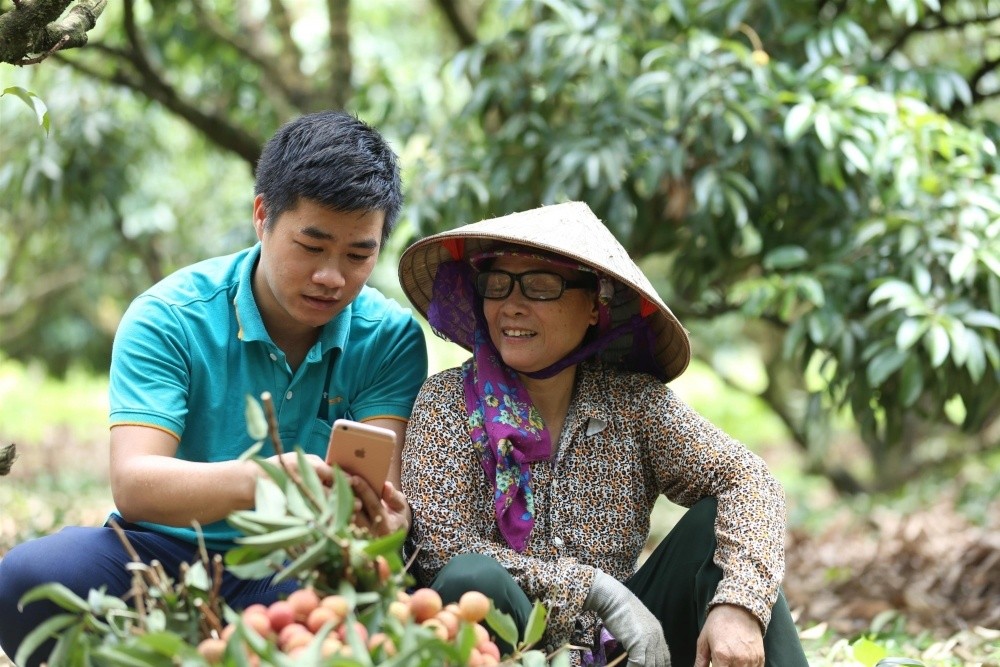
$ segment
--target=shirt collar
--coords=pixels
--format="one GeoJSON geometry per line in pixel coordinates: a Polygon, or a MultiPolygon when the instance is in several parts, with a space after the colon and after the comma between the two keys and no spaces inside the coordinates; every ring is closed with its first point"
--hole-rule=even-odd
{"type": "MultiPolygon", "coordinates": [[[[236,294],[233,302],[238,325],[237,337],[244,342],[257,341],[274,344],[264,325],[259,309],[253,295],[252,282],[254,270],[260,258],[261,245],[259,241],[245,256],[240,266],[236,294]]],[[[317,360],[334,348],[343,350],[348,340],[353,307],[353,300],[332,320],[322,327],[318,341],[318,345],[314,345],[307,356],[308,361],[317,360]]]]}

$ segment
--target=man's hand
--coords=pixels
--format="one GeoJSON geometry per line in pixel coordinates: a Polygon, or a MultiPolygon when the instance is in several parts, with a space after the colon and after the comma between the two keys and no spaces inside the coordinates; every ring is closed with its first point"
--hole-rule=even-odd
{"type": "Polygon", "coordinates": [[[710,663],[714,667],[762,667],[764,663],[763,635],[759,621],[748,611],[738,606],[722,604],[713,608],[709,613],[704,626],[697,641],[697,650],[695,667],[708,667],[710,663]]]}
{"type": "Polygon", "coordinates": [[[386,481],[380,498],[365,480],[357,476],[351,476],[350,481],[355,497],[354,523],[359,527],[366,528],[375,536],[384,536],[400,530],[408,530],[411,524],[412,514],[404,494],[393,486],[392,482],[386,481]]]}

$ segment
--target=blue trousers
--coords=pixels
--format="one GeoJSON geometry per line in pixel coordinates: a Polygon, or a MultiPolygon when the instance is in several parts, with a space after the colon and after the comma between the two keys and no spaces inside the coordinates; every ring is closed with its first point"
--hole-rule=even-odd
{"type": "MultiPolygon", "coordinates": [[[[639,569],[625,584],[660,621],[674,665],[693,665],[695,660],[697,639],[706,619],[708,607],[723,574],[713,559],[717,543],[714,530],[717,505],[715,498],[705,498],[688,510],[639,569]]],[[[465,591],[477,590],[492,598],[499,610],[511,615],[522,634],[526,626],[532,604],[513,578],[496,560],[484,554],[457,554],[439,572],[430,586],[440,593],[445,603],[457,601],[465,591]]],[[[764,637],[765,663],[767,667],[809,667],[783,593],[779,595],[764,637]]],[[[501,646],[502,651],[510,651],[510,646],[501,646]]]]}
{"type": "MultiPolygon", "coordinates": [[[[102,527],[67,527],[54,534],[26,542],[15,547],[0,559],[0,646],[12,661],[22,641],[31,631],[52,616],[67,612],[49,601],[34,602],[18,610],[18,601],[29,590],[44,583],[59,582],[86,600],[89,590],[105,586],[109,594],[123,597],[131,588],[131,577],[125,566],[131,559],[113,530],[106,525],[102,527]]],[[[198,561],[200,557],[195,545],[119,520],[132,546],[144,562],[159,561],[169,576],[177,579],[181,563],[198,561]]],[[[271,580],[244,580],[225,572],[220,593],[230,607],[241,609],[255,603],[268,604],[286,595],[298,586],[294,581],[274,585],[271,580]]],[[[42,663],[51,652],[54,642],[49,642],[38,649],[22,667],[33,667],[42,663]]]]}

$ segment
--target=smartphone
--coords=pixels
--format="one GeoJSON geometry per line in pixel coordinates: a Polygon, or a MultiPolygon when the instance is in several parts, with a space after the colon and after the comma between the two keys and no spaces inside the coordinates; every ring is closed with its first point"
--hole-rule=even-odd
{"type": "Polygon", "coordinates": [[[345,419],[339,419],[334,422],[330,438],[326,460],[328,464],[340,466],[347,473],[361,477],[367,481],[376,494],[381,495],[384,484],[388,477],[390,465],[395,452],[395,433],[389,429],[345,419]]]}

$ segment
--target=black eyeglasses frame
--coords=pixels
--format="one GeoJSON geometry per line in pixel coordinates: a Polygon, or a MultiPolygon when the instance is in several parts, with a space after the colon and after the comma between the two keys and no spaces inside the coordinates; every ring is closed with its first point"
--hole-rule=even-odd
{"type": "Polygon", "coordinates": [[[518,274],[498,269],[481,270],[475,277],[476,292],[481,298],[491,300],[500,300],[508,298],[513,290],[516,282],[525,298],[532,301],[551,301],[558,300],[567,289],[596,289],[598,284],[597,276],[574,280],[568,279],[554,271],[536,270],[526,271],[518,274]],[[548,297],[533,297],[528,295],[522,281],[524,277],[539,274],[553,275],[561,280],[561,287],[559,292],[556,296],[548,297]],[[507,291],[503,295],[489,296],[485,294],[485,282],[491,274],[503,274],[510,278],[507,291]]]}

